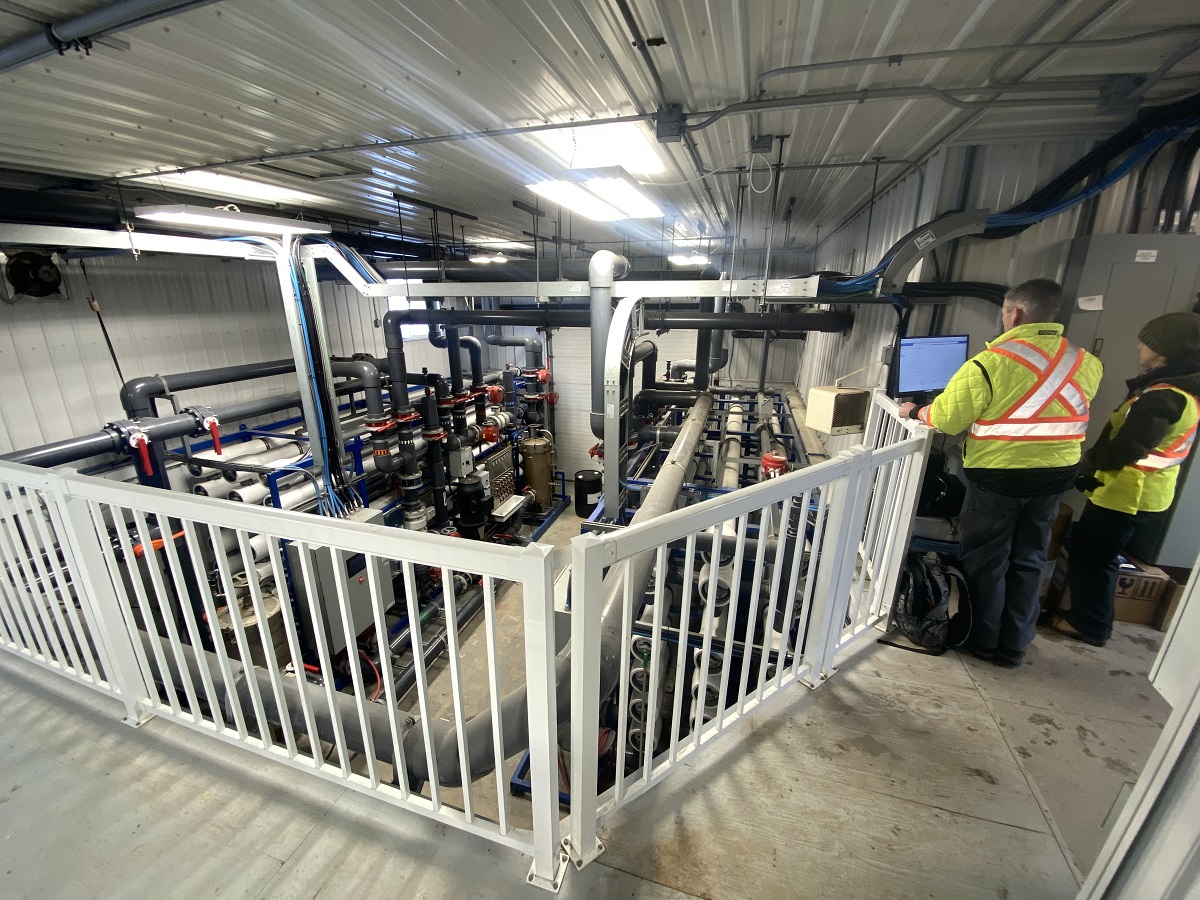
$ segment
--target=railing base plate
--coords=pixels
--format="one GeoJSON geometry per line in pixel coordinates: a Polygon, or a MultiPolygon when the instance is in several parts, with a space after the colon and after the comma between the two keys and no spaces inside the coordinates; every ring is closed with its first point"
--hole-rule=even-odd
{"type": "Polygon", "coordinates": [[[580,853],[572,846],[570,836],[563,839],[562,845],[565,851],[576,868],[581,870],[585,866],[593,861],[605,851],[605,846],[601,840],[597,837],[594,852],[586,855],[580,853]]]}
{"type": "Polygon", "coordinates": [[[562,885],[567,869],[569,861],[568,853],[561,851],[557,855],[553,879],[549,880],[535,874],[532,863],[527,877],[527,883],[554,893],[558,893],[562,885]]]}

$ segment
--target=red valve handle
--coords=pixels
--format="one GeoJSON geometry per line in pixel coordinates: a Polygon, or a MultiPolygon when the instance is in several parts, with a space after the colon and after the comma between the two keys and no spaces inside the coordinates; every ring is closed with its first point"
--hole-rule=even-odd
{"type": "Polygon", "coordinates": [[[498,385],[492,385],[487,388],[487,396],[489,401],[494,404],[498,404],[502,402],[504,398],[504,390],[502,386],[498,385]]]}
{"type": "Polygon", "coordinates": [[[488,442],[496,442],[499,438],[499,429],[494,426],[485,426],[483,433],[484,440],[488,442]]]}
{"type": "Polygon", "coordinates": [[[142,468],[144,474],[148,477],[153,476],[153,467],[148,447],[149,440],[144,433],[140,433],[133,435],[130,439],[130,444],[137,450],[142,468]]]}
{"type": "Polygon", "coordinates": [[[548,403],[552,406],[556,406],[559,401],[559,396],[558,392],[550,392],[545,395],[548,403]]]}
{"type": "Polygon", "coordinates": [[[205,421],[205,426],[208,430],[211,436],[214,450],[217,455],[222,455],[222,450],[219,429],[219,420],[214,416],[210,416],[205,421]]]}
{"type": "Polygon", "coordinates": [[[550,374],[548,369],[543,368],[538,370],[537,375],[537,379],[540,383],[545,384],[549,382],[550,378],[550,374]]]}

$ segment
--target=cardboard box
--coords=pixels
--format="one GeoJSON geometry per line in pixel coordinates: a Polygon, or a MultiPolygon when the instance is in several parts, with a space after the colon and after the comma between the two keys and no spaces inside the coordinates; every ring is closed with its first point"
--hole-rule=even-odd
{"type": "MultiPolygon", "coordinates": [[[[1139,561],[1122,557],[1122,561],[1125,565],[1119,570],[1114,598],[1114,620],[1137,624],[1151,625],[1155,622],[1161,602],[1171,583],[1170,577],[1161,569],[1139,561]]],[[[1044,610],[1064,611],[1070,608],[1071,600],[1067,577],[1070,552],[1063,548],[1051,572],[1049,585],[1042,600],[1042,606],[1044,610]]]]}
{"type": "Polygon", "coordinates": [[[1167,587],[1166,591],[1158,606],[1155,618],[1152,624],[1158,631],[1167,632],[1177,612],[1183,598],[1186,587],[1186,580],[1182,583],[1173,577],[1171,582],[1167,587]]]}
{"type": "Polygon", "coordinates": [[[1163,570],[1132,558],[1122,559],[1129,565],[1123,565],[1117,574],[1117,586],[1114,599],[1114,620],[1143,625],[1152,625],[1157,615],[1160,603],[1171,582],[1170,578],[1163,570]]]}

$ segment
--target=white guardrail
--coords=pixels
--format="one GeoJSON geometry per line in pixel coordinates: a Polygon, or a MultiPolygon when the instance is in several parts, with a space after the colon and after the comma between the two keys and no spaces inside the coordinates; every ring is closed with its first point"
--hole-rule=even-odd
{"type": "Polygon", "coordinates": [[[816,688],[833,673],[834,658],[887,618],[908,539],[931,432],[917,423],[900,420],[895,402],[876,393],[862,444],[822,463],[601,536],[586,534],[572,540],[572,747],[601,747],[603,579],[642,554],[653,554],[650,583],[645,592],[627,582],[613,601],[621,604],[621,648],[615,712],[616,766],[610,785],[600,792],[594,759],[572,753],[569,850],[577,866],[585,864],[602,852],[596,829],[624,805],[644,794],[742,718],[796,681],[816,688]]]}
{"type": "Polygon", "coordinates": [[[602,536],[587,533],[573,540],[570,685],[556,685],[552,547],[515,548],[350,522],[0,463],[0,648],[121,700],[132,725],[160,715],[203,733],[531,855],[530,883],[557,890],[563,875],[562,837],[579,866],[598,855],[597,826],[793,681],[816,687],[832,673],[835,656],[888,616],[929,441],[928,429],[897,419],[895,405],[879,394],[861,445],[823,463],[602,536]],[[570,689],[571,748],[602,746],[601,666],[601,625],[605,572],[641,554],[654,555],[650,589],[617,591],[621,623],[615,735],[616,777],[601,792],[596,755],[576,752],[560,767],[557,688],[570,689]],[[527,716],[531,804],[514,804],[508,791],[504,708],[527,716]],[[366,667],[334,661],[373,630],[366,667]],[[481,605],[483,633],[467,638],[458,613],[481,605]],[[480,752],[467,744],[490,738],[491,773],[477,778],[480,752]],[[500,698],[524,681],[528,702],[505,707],[500,698]],[[559,806],[560,772],[569,775],[570,815],[559,806]],[[433,621],[431,594],[444,590],[443,625],[433,621]],[[430,648],[445,648],[433,676],[424,662],[430,648]],[[452,733],[413,725],[449,718],[452,733]],[[490,729],[465,727],[480,714],[490,714],[490,729]],[[439,773],[439,759],[455,759],[454,771],[439,773]],[[702,576],[702,600],[686,589],[702,576]]]}
{"type": "Polygon", "coordinates": [[[554,888],[561,876],[556,705],[554,701],[552,547],[534,544],[516,548],[459,539],[343,521],[0,463],[0,646],[49,669],[122,699],[132,724],[156,715],[532,855],[530,881],[554,888]],[[434,629],[423,617],[421,583],[435,576],[445,593],[444,642],[451,684],[450,703],[463,773],[453,773],[461,788],[439,785],[437,749],[428,729],[418,750],[429,779],[417,789],[406,775],[408,718],[399,708],[394,679],[402,664],[386,639],[376,639],[373,683],[356,663],[337,676],[331,660],[365,628],[389,636],[393,572],[403,581],[410,642],[404,657],[414,668],[415,709],[425,723],[445,713],[431,692],[424,651],[434,629]],[[520,586],[524,663],[512,677],[526,682],[532,811],[520,811],[528,827],[514,823],[502,751],[501,679],[505,661],[498,655],[497,588],[501,581],[520,586]],[[468,703],[478,712],[480,696],[492,715],[493,775],[473,782],[467,773],[468,703]],[[465,677],[458,620],[458,605],[481,601],[486,683],[465,677]],[[308,622],[331,620],[342,627],[310,629],[303,638],[292,600],[304,604],[308,622]],[[316,645],[318,678],[310,682],[301,650],[305,640],[316,645]],[[331,615],[318,609],[322,595],[337,608],[331,615]],[[231,615],[225,597],[246,597],[231,615]],[[241,575],[252,566],[264,577],[260,578],[241,575]]]}

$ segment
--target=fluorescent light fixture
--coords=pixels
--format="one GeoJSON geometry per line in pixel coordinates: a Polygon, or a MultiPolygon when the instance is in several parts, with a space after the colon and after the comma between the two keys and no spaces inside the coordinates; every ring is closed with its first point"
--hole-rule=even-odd
{"type": "Polygon", "coordinates": [[[561,206],[596,221],[617,221],[627,219],[660,218],[665,214],[642,190],[640,185],[621,168],[611,167],[604,169],[570,172],[563,179],[549,180],[527,185],[530,190],[561,206]]]}
{"type": "Polygon", "coordinates": [[[478,264],[501,264],[507,262],[507,258],[502,253],[496,252],[494,254],[486,251],[478,250],[471,253],[468,258],[470,262],[478,264]]]}
{"type": "Polygon", "coordinates": [[[150,207],[136,207],[134,211],[137,217],[157,222],[167,226],[189,230],[197,229],[220,232],[225,235],[272,235],[327,234],[331,232],[330,226],[305,221],[243,213],[237,210],[180,205],[150,207]]]}
{"type": "Polygon", "coordinates": [[[508,250],[517,250],[526,251],[532,249],[531,245],[527,243],[501,239],[479,238],[469,239],[471,246],[499,251],[508,250]]]}
{"type": "Polygon", "coordinates": [[[539,132],[535,136],[567,169],[584,169],[617,166],[637,175],[654,175],[665,171],[663,160],[645,127],[639,123],[630,122],[580,127],[565,127],[559,130],[539,132]]]}
{"type": "Polygon", "coordinates": [[[257,200],[272,203],[297,203],[320,202],[322,198],[309,193],[245,178],[227,175],[207,170],[146,176],[132,181],[190,190],[225,197],[257,200]]]}
{"type": "Polygon", "coordinates": [[[689,266],[705,266],[709,264],[709,257],[694,251],[690,254],[672,254],[668,256],[668,261],[674,265],[689,266]]]}

